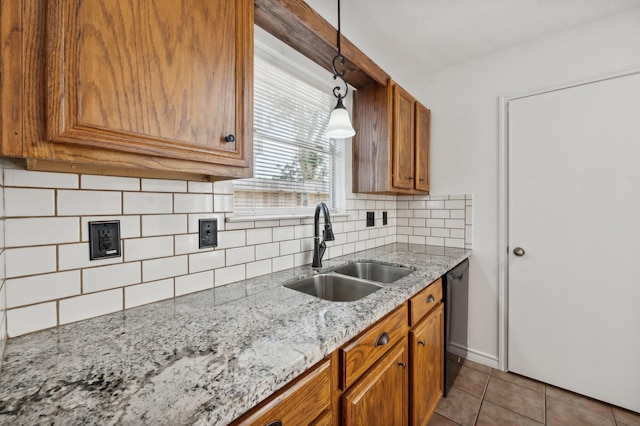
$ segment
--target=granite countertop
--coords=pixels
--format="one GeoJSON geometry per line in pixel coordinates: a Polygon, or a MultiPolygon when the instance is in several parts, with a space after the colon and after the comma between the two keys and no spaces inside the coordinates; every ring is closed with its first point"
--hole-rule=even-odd
{"type": "Polygon", "coordinates": [[[352,302],[330,302],[283,287],[283,283],[313,274],[311,266],[299,267],[156,303],[12,339],[7,342],[0,380],[0,424],[24,425],[47,424],[136,424],[172,424],[224,425],[238,417],[352,338],[470,255],[470,250],[396,243],[323,261],[325,272],[347,262],[370,260],[410,266],[416,269],[414,273],[358,301],[352,302]]]}

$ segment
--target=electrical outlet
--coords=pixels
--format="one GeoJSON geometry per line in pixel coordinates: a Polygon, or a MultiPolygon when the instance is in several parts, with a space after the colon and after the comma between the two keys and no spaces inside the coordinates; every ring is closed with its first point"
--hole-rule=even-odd
{"type": "Polygon", "coordinates": [[[383,225],[387,225],[388,223],[388,215],[387,211],[383,211],[383,216],[382,223],[383,225]]]}
{"type": "Polygon", "coordinates": [[[369,227],[374,226],[375,224],[375,213],[373,212],[366,212],[366,226],[369,227]]]}
{"type": "Polygon", "coordinates": [[[89,222],[89,234],[90,260],[112,257],[117,257],[121,256],[120,229],[120,220],[115,221],[107,221],[89,222]]]}
{"type": "Polygon", "coordinates": [[[199,248],[213,247],[217,247],[217,219],[199,219],[199,248]]]}

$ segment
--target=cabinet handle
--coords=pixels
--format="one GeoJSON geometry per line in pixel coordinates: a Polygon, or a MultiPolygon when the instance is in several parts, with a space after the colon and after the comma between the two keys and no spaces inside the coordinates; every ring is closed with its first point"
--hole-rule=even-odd
{"type": "Polygon", "coordinates": [[[423,341],[418,341],[418,344],[422,346],[425,346],[425,342],[423,341]]]}
{"type": "Polygon", "coordinates": [[[414,177],[410,177],[408,178],[410,181],[414,180],[414,177]]]}
{"type": "Polygon", "coordinates": [[[420,178],[419,180],[420,182],[424,182],[425,179],[424,178],[420,178]]]}
{"type": "Polygon", "coordinates": [[[433,295],[429,295],[427,299],[426,303],[431,303],[435,301],[435,299],[433,295]]]}
{"type": "Polygon", "coordinates": [[[402,362],[398,362],[398,365],[404,368],[406,368],[406,363],[402,362]]]}
{"type": "MultiPolygon", "coordinates": [[[[232,134],[230,134],[226,136],[225,135],[224,140],[225,142],[229,142],[230,143],[235,142],[235,136],[232,134]]],[[[270,426],[269,424],[268,426],[270,426]]]]}
{"type": "Polygon", "coordinates": [[[375,345],[377,346],[381,346],[385,345],[389,343],[389,336],[387,332],[383,332],[377,339],[375,345]]]}
{"type": "Polygon", "coordinates": [[[267,426],[282,426],[283,424],[281,420],[276,420],[264,425],[267,426]]]}

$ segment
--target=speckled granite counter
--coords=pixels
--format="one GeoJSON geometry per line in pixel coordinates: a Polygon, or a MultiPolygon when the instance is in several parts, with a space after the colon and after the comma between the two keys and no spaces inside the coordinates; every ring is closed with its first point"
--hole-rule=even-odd
{"type": "Polygon", "coordinates": [[[242,414],[389,312],[468,256],[470,250],[403,244],[393,244],[325,261],[323,270],[330,270],[341,264],[367,259],[416,267],[414,273],[358,301],[345,303],[329,302],[286,288],[282,284],[313,273],[310,267],[300,267],[157,303],[13,339],[8,342],[0,380],[0,424],[23,425],[48,424],[80,425],[97,424],[172,424],[224,425],[242,414]]]}

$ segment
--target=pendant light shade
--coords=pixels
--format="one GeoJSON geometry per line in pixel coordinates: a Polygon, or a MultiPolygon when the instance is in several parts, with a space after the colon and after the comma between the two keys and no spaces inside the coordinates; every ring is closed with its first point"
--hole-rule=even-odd
{"type": "Polygon", "coordinates": [[[338,0],[338,22],[337,43],[338,51],[337,55],[333,58],[332,65],[335,80],[341,80],[344,85],[344,94],[341,93],[342,88],[339,86],[334,87],[333,93],[337,100],[336,106],[331,113],[326,133],[326,136],[333,139],[349,138],[355,135],[355,131],[352,125],[348,112],[343,104],[343,100],[347,95],[349,87],[344,77],[345,71],[338,72],[336,64],[337,63],[344,67],[345,58],[341,54],[341,28],[340,5],[340,0],[338,0]]]}
{"type": "Polygon", "coordinates": [[[348,111],[345,108],[341,98],[339,98],[336,106],[331,113],[326,133],[326,136],[333,139],[349,138],[355,135],[355,131],[351,123],[348,111]]]}

